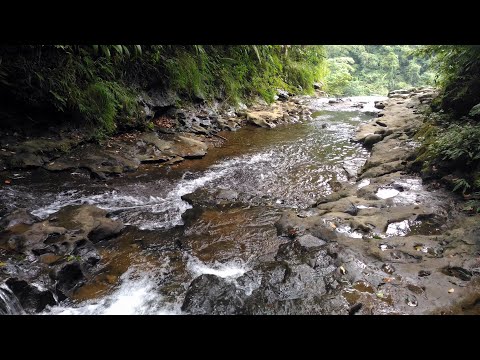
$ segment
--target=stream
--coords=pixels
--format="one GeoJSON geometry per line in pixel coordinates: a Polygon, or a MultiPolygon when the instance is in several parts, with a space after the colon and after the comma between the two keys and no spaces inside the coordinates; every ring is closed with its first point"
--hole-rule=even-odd
{"type": "Polygon", "coordinates": [[[52,173],[41,170],[32,170],[23,178],[19,176],[13,185],[1,189],[0,196],[10,208],[25,207],[42,219],[68,205],[92,204],[109,211],[112,218],[121,220],[127,227],[118,239],[99,244],[104,268],[95,278],[76,292],[73,300],[66,300],[59,305],[47,308],[42,314],[182,314],[181,305],[190,282],[200,274],[213,274],[228,280],[249,293],[248,285],[236,283],[236,279],[249,270],[257,260],[272,257],[285,238],[278,237],[274,224],[286,208],[307,209],[319,196],[330,194],[337,181],[354,181],[351,175],[361,168],[369,154],[362,146],[349,141],[357,126],[372,119],[374,111],[373,102],[383,97],[353,97],[337,104],[329,104],[328,99],[300,97],[301,101],[313,111],[312,120],[302,120],[295,124],[281,125],[269,130],[247,126],[235,132],[221,132],[227,140],[223,147],[210,149],[205,158],[185,161],[167,168],[149,165],[136,172],[102,182],[93,181],[84,173],[52,173]],[[192,212],[192,205],[182,199],[183,195],[195,193],[195,201],[205,204],[200,211],[192,212]],[[225,200],[222,206],[208,206],[209,201],[215,196],[225,200]],[[364,102],[363,109],[351,105],[364,102]]]}

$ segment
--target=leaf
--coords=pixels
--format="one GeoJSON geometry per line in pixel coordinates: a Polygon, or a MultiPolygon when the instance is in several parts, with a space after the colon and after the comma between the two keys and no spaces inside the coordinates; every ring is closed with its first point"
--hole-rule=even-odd
{"type": "Polygon", "coordinates": [[[384,293],[381,291],[380,291],[376,293],[376,296],[381,299],[385,298],[384,297],[384,293]]]}
{"type": "Polygon", "coordinates": [[[341,273],[343,274],[341,275],[345,275],[346,274],[346,270],[343,265],[341,267],[340,265],[340,269],[339,267],[341,273]]]}
{"type": "Polygon", "coordinates": [[[452,288],[448,290],[448,293],[454,293],[455,289],[454,291],[454,288],[452,288]]]}
{"type": "Polygon", "coordinates": [[[134,45],[135,51],[137,55],[142,55],[142,50],[141,45],[134,45]]]}
{"type": "Polygon", "coordinates": [[[106,58],[110,58],[111,54],[109,49],[108,46],[104,45],[101,46],[102,52],[108,57],[106,58]]]}
{"type": "Polygon", "coordinates": [[[2,262],[0,262],[0,267],[6,266],[7,264],[8,263],[2,262]]]}
{"type": "Polygon", "coordinates": [[[93,51],[95,55],[98,55],[99,46],[97,45],[92,45],[93,51]]]}
{"type": "Polygon", "coordinates": [[[121,55],[122,53],[123,55],[123,50],[122,45],[112,45],[112,46],[116,51],[117,53],[121,55]]]}
{"type": "Polygon", "coordinates": [[[256,45],[252,45],[253,48],[260,63],[262,62],[261,59],[259,51],[256,45]]]}
{"type": "Polygon", "coordinates": [[[130,56],[130,51],[129,51],[127,46],[123,46],[123,51],[126,57],[130,57],[131,55],[130,56]]]}
{"type": "Polygon", "coordinates": [[[9,184],[11,184],[11,180],[7,179],[3,182],[8,185],[9,184]]]}

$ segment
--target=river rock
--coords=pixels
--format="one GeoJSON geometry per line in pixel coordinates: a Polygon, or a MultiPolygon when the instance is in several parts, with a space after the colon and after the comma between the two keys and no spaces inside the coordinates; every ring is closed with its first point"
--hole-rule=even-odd
{"type": "Polygon", "coordinates": [[[279,100],[284,101],[288,100],[289,96],[290,97],[288,92],[284,90],[278,89],[277,90],[277,95],[279,100]]]}
{"type": "Polygon", "coordinates": [[[30,225],[40,220],[35,216],[30,213],[25,209],[18,209],[1,219],[0,224],[0,229],[8,229],[18,224],[25,224],[30,225]]]}
{"type": "Polygon", "coordinates": [[[380,109],[384,109],[386,105],[385,104],[383,101],[375,101],[374,106],[375,108],[380,109]]]}
{"type": "Polygon", "coordinates": [[[237,288],[234,284],[229,282],[222,278],[211,274],[203,274],[192,281],[188,289],[181,309],[189,314],[204,315],[206,314],[213,315],[237,314],[243,306],[245,297],[245,293],[237,288]]]}
{"type": "Polygon", "coordinates": [[[123,230],[124,226],[120,221],[113,220],[107,217],[108,212],[93,205],[79,205],[77,206],[67,206],[63,208],[58,212],[54,214],[49,218],[50,222],[64,226],[67,229],[71,231],[75,231],[77,238],[83,235],[94,243],[111,238],[117,235],[123,230]]]}
{"type": "Polygon", "coordinates": [[[188,159],[191,158],[200,158],[206,155],[208,146],[198,138],[189,137],[185,136],[178,136],[174,144],[172,145],[171,152],[180,157],[188,159]]]}
{"type": "Polygon", "coordinates": [[[77,261],[72,261],[74,262],[69,262],[58,267],[53,270],[50,275],[52,279],[56,282],[56,290],[67,296],[71,295],[73,291],[83,285],[85,280],[85,276],[80,263],[77,261]]]}
{"type": "Polygon", "coordinates": [[[364,140],[363,143],[366,147],[371,147],[376,143],[382,140],[383,138],[383,136],[379,134],[370,134],[372,135],[367,135],[364,140]]]}
{"type": "Polygon", "coordinates": [[[314,236],[309,234],[305,234],[297,238],[296,241],[303,247],[307,249],[309,249],[313,248],[320,247],[326,244],[326,242],[325,241],[314,236]]]}
{"type": "Polygon", "coordinates": [[[56,304],[54,297],[51,291],[47,290],[41,290],[35,286],[32,285],[23,280],[16,278],[10,278],[6,280],[6,284],[13,293],[18,299],[20,303],[24,310],[31,313],[35,312],[36,313],[41,312],[48,305],[52,306],[56,304]]]}

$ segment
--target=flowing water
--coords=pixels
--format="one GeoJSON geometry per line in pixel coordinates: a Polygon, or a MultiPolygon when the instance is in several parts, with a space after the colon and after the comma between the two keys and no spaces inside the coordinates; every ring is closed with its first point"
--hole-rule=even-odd
{"type": "MultiPolygon", "coordinates": [[[[32,210],[34,215],[44,218],[68,204],[93,204],[110,211],[114,217],[129,225],[119,239],[102,243],[100,250],[105,270],[78,291],[72,301],[47,309],[44,313],[63,314],[178,314],[189,283],[200,274],[214,274],[232,282],[247,271],[257,258],[271,256],[284,240],[276,235],[275,222],[285,208],[306,208],[320,196],[330,193],[336,181],[345,181],[362,166],[369,154],[365,149],[349,140],[358,124],[371,120],[374,97],[358,98],[331,106],[326,100],[305,97],[301,100],[314,112],[311,120],[269,129],[246,127],[234,132],[222,133],[228,140],[222,148],[212,148],[203,159],[185,161],[167,169],[152,165],[146,166],[138,172],[103,182],[92,181],[83,173],[57,174],[33,170],[23,178],[16,180],[13,186],[0,190],[0,195],[10,208],[23,207],[32,210]],[[191,206],[180,197],[198,190],[204,191],[198,195],[206,201],[216,192],[233,190],[244,200],[240,203],[208,207],[193,216],[181,218],[191,206]],[[359,101],[365,102],[363,109],[350,106],[359,101]]],[[[7,290],[0,288],[0,296],[7,296],[7,290]]]]}

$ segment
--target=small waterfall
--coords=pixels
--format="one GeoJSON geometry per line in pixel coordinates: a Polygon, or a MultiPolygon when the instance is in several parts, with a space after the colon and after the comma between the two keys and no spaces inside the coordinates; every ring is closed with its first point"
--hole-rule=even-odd
{"type": "Polygon", "coordinates": [[[17,315],[26,314],[22,307],[18,299],[8,287],[6,284],[0,284],[0,315],[17,315]]]}

